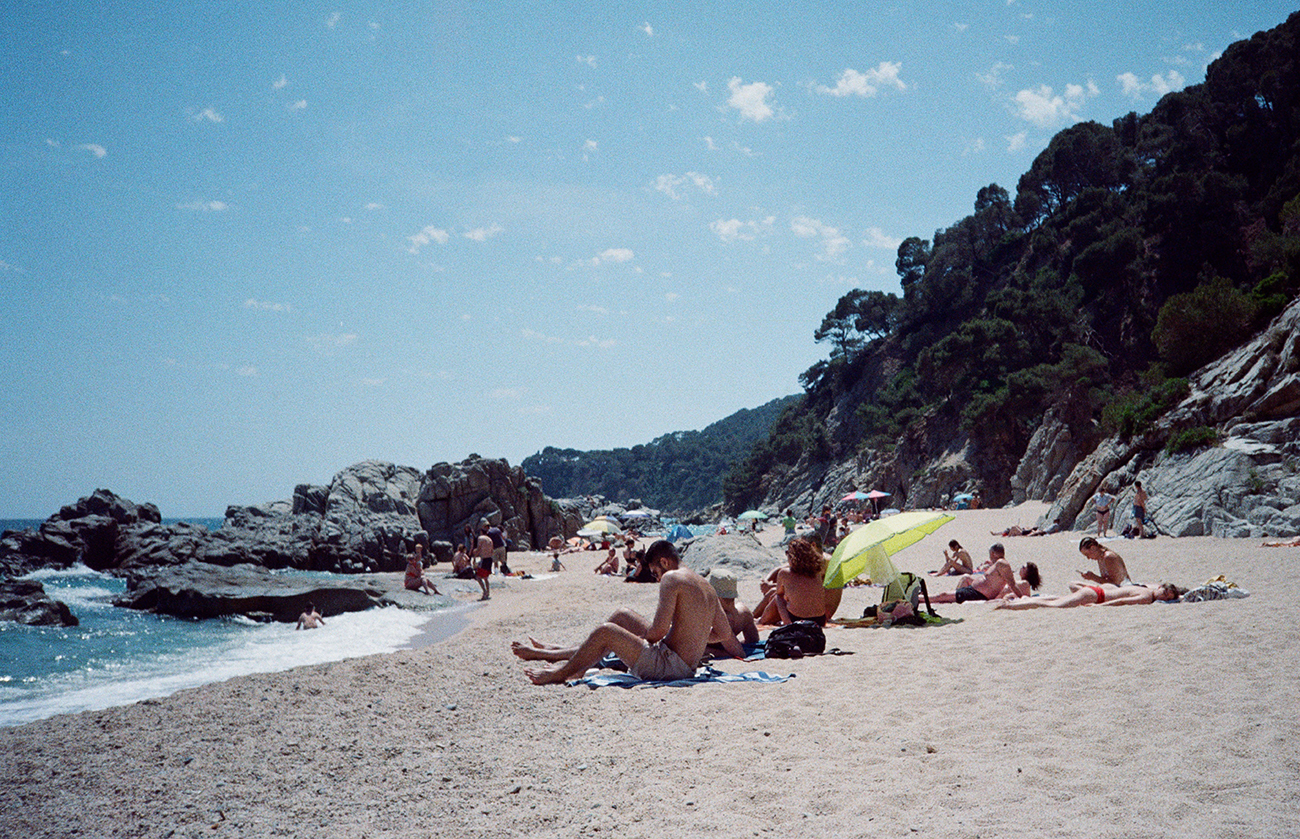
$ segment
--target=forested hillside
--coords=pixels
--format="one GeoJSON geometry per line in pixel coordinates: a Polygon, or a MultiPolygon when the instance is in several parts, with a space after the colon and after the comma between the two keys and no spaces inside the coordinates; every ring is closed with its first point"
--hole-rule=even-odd
{"type": "Polygon", "coordinates": [[[597,494],[620,501],[635,497],[652,507],[674,512],[699,510],[720,502],[722,496],[721,477],[751,449],[755,442],[766,437],[778,416],[800,396],[781,397],[758,408],[742,410],[699,431],[682,431],[664,435],[647,444],[611,450],[587,451],[549,447],[523,460],[521,465],[527,474],[540,480],[547,495],[554,497],[597,494]]]}
{"type": "Polygon", "coordinates": [[[1298,12],[1277,28],[1234,44],[1208,68],[1204,83],[1165,96],[1148,115],[1128,114],[1107,125],[1084,121],[1058,133],[1011,192],[994,183],[974,195],[974,212],[926,239],[914,235],[899,246],[896,263],[902,295],[858,289],[844,295],[813,336],[829,346],[829,356],[802,374],[803,396],[725,479],[726,504],[732,511],[780,499],[775,487],[784,473],[814,475],[828,464],[852,459],[904,499],[943,452],[970,452],[975,481],[992,504],[1009,499],[1008,480],[1045,413],[1052,410],[1081,439],[1139,432],[1186,392],[1184,376],[1252,335],[1300,291],[1300,17],[1298,12]]]}

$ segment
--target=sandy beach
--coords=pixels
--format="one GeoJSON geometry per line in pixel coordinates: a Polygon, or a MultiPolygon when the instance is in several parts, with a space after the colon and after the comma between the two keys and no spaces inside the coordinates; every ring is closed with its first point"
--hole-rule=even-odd
{"type": "MultiPolygon", "coordinates": [[[[467,611],[451,636],[432,628],[421,646],[389,654],[236,679],[121,708],[60,717],[0,731],[0,835],[7,837],[318,837],[823,836],[1278,837],[1300,835],[1300,739],[1295,736],[1299,695],[1300,548],[1262,548],[1257,541],[1204,538],[1111,541],[1136,579],[1196,585],[1221,573],[1252,593],[1246,600],[1010,613],[979,603],[936,607],[960,623],[922,628],[828,628],[828,645],[854,653],[790,661],[722,662],[726,672],[756,670],[796,676],[781,684],[705,684],[685,688],[535,687],[508,645],[527,636],[572,642],[621,604],[652,614],[656,587],[594,576],[597,553],[567,555],[568,572],[551,575],[546,554],[512,555],[511,566],[539,576],[494,583],[492,601],[467,611]]],[[[1076,551],[1080,533],[999,539],[988,532],[1036,521],[1042,504],[1011,509],[958,511],[954,521],[894,558],[901,569],[923,572],[939,566],[947,539],[957,538],[980,559],[993,541],[1003,541],[1013,566],[1034,559],[1044,574],[1043,593],[1058,594],[1090,564],[1076,551]]],[[[838,616],[853,617],[880,598],[877,588],[848,588],[838,616]]],[[[740,599],[753,604],[760,590],[757,578],[740,580],[740,599]]],[[[478,590],[470,583],[446,586],[468,601],[478,590]]],[[[954,589],[956,578],[931,579],[932,592],[954,589]]]]}

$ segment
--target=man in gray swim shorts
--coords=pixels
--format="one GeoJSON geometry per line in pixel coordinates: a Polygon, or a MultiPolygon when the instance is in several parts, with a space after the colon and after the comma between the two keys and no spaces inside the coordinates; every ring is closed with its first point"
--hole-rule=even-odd
{"type": "Polygon", "coordinates": [[[744,657],[744,652],[730,626],[712,585],[693,570],[680,567],[680,559],[674,546],[665,540],[658,540],[648,548],[645,561],[659,578],[659,603],[653,619],[648,620],[631,609],[620,609],[598,627],[578,646],[566,647],[540,642],[530,637],[526,643],[512,642],[512,652],[523,660],[549,662],[553,665],[528,668],[524,673],[536,684],[562,683],[583,673],[611,652],[630,665],[630,673],[644,679],[671,680],[692,676],[716,627],[726,651],[739,659],[744,657]]]}

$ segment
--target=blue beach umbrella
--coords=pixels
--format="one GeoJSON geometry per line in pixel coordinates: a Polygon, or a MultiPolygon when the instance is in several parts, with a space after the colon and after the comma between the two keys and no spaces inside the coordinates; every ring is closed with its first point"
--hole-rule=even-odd
{"type": "Polygon", "coordinates": [[[693,534],[685,525],[677,524],[668,532],[667,539],[671,542],[676,542],[679,540],[693,538],[693,534]]]}

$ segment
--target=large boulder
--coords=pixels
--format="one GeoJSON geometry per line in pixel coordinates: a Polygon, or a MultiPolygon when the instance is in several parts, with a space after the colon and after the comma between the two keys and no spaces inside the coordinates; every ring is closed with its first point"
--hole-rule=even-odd
{"type": "Polygon", "coordinates": [[[729,533],[724,535],[711,535],[692,538],[679,547],[682,564],[700,574],[704,574],[714,568],[724,567],[732,571],[738,579],[756,579],[765,577],[773,570],[786,562],[783,550],[764,546],[750,533],[729,533]]]}
{"type": "Polygon", "coordinates": [[[458,464],[439,463],[424,474],[416,505],[420,524],[433,541],[462,542],[465,526],[476,530],[482,521],[502,527],[508,537],[520,547],[543,548],[552,536],[570,537],[582,523],[568,521],[555,509],[551,500],[544,495],[540,483],[526,476],[522,468],[512,467],[503,459],[487,459],[473,455],[458,464]]]}
{"type": "Polygon", "coordinates": [[[47,595],[39,581],[0,577],[0,620],[11,621],[34,626],[78,626],[78,620],[63,602],[54,600],[47,595]]]}
{"type": "Polygon", "coordinates": [[[272,573],[266,569],[245,565],[222,567],[200,562],[192,562],[174,566],[136,569],[127,574],[127,591],[115,601],[115,605],[186,618],[201,619],[240,614],[283,622],[295,622],[310,602],[325,616],[367,609],[380,604],[384,590],[358,577],[344,577],[333,580],[317,580],[272,573]]]}

